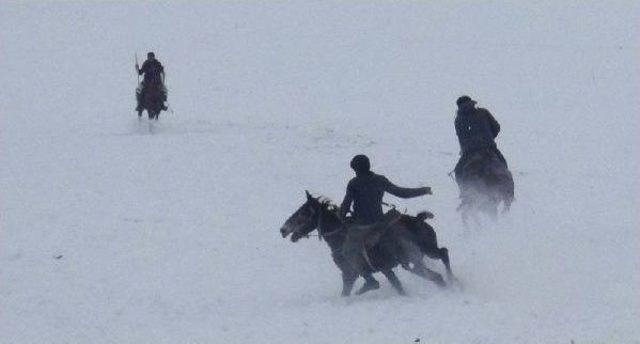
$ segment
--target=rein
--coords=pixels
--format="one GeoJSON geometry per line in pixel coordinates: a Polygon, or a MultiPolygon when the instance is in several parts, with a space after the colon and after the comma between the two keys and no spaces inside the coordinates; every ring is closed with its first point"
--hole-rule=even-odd
{"type": "Polygon", "coordinates": [[[340,232],[345,228],[341,226],[342,227],[339,227],[335,230],[332,231],[328,233],[319,234],[317,235],[321,238],[324,238],[332,236],[339,233],[340,232]]]}
{"type": "MultiPolygon", "coordinates": [[[[345,229],[345,226],[343,222],[340,226],[336,229],[327,233],[320,233],[320,231],[317,232],[320,234],[308,234],[305,236],[309,237],[312,236],[316,237],[316,236],[321,240],[324,238],[330,237],[334,235],[339,234],[345,229]]],[[[384,202],[382,202],[382,204],[390,208],[395,210],[397,205],[384,202]]],[[[318,225],[318,231],[322,225],[322,214],[319,214],[318,225]]],[[[324,211],[320,208],[320,212],[324,211]]],[[[329,211],[328,208],[327,211],[329,211]]]]}
{"type": "Polygon", "coordinates": [[[339,234],[343,229],[343,227],[339,227],[339,228],[335,230],[328,233],[318,234],[307,234],[303,236],[306,237],[318,237],[320,241],[321,240],[324,238],[332,236],[336,234],[339,234]]]}

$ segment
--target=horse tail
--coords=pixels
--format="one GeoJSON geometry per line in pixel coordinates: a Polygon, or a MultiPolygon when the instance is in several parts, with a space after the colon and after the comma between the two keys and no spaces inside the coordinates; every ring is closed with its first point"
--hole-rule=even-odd
{"type": "Polygon", "coordinates": [[[417,246],[421,252],[425,253],[430,252],[437,248],[437,237],[435,231],[432,226],[425,222],[425,219],[433,217],[433,214],[427,211],[424,211],[419,213],[416,217],[407,217],[404,223],[409,235],[407,239],[417,246]]]}
{"type": "Polygon", "coordinates": [[[431,219],[434,218],[434,214],[428,211],[422,211],[417,214],[416,218],[419,222],[423,222],[427,219],[431,219]]]}

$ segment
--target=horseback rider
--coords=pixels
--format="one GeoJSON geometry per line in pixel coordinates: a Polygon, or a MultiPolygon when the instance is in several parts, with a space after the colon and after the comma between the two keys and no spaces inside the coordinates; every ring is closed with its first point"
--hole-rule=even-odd
{"type": "MultiPolygon", "coordinates": [[[[155,58],[155,54],[152,52],[147,53],[147,60],[143,63],[141,69],[137,63],[135,66],[139,75],[144,75],[143,81],[141,82],[136,91],[137,106],[136,109],[140,116],[143,110],[144,106],[143,104],[144,96],[148,89],[152,87],[158,87],[163,93],[163,104],[166,100],[167,93],[164,84],[165,75],[164,68],[160,62],[155,58]]],[[[161,110],[167,110],[167,106],[163,105],[161,110]]]]}
{"type": "MultiPolygon", "coordinates": [[[[340,208],[341,219],[353,224],[348,226],[348,234],[343,247],[343,255],[355,270],[366,279],[365,285],[357,292],[360,294],[379,287],[379,283],[374,278],[365,256],[366,244],[377,235],[382,235],[386,228],[399,219],[399,212],[389,212],[387,215],[383,214],[382,205],[383,196],[385,192],[403,198],[411,198],[431,194],[431,187],[409,188],[399,187],[390,182],[385,176],[373,173],[370,169],[370,161],[366,155],[356,155],[351,161],[350,165],[357,175],[348,183],[345,196],[340,208]],[[348,220],[346,217],[353,203],[352,217],[348,220]]],[[[381,240],[379,243],[386,252],[395,255],[398,248],[396,243],[392,240],[381,240]]]]}
{"type": "Polygon", "coordinates": [[[460,158],[454,169],[455,177],[457,184],[462,186],[463,178],[462,176],[464,167],[474,154],[480,152],[486,152],[496,157],[507,167],[507,162],[495,143],[495,139],[500,131],[500,125],[495,119],[489,111],[483,108],[476,108],[477,102],[465,95],[458,98],[456,102],[458,108],[455,120],[455,128],[460,146],[460,158]]]}

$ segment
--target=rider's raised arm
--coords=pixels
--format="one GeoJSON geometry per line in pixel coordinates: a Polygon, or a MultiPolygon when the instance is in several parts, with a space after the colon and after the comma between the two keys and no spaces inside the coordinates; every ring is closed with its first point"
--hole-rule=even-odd
{"type": "Polygon", "coordinates": [[[432,193],[430,187],[410,188],[405,188],[397,186],[389,181],[388,179],[383,177],[384,189],[387,192],[395,196],[402,198],[412,198],[432,193]]]}
{"type": "Polygon", "coordinates": [[[144,74],[147,67],[146,68],[147,64],[147,60],[146,62],[145,60],[140,68],[138,68],[138,74],[140,75],[144,74]]]}
{"type": "Polygon", "coordinates": [[[340,207],[340,216],[343,220],[345,218],[347,214],[350,210],[354,197],[353,196],[352,186],[351,181],[347,186],[346,193],[340,207]]]}

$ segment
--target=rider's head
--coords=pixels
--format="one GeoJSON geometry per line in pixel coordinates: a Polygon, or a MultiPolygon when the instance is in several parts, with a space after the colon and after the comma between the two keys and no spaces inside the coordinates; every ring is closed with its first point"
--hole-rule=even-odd
{"type": "Polygon", "coordinates": [[[355,171],[357,175],[366,173],[370,171],[370,163],[369,159],[366,155],[360,154],[353,157],[350,163],[351,168],[355,171]]]}
{"type": "Polygon", "coordinates": [[[153,52],[149,52],[147,55],[147,57],[150,61],[151,60],[155,59],[155,54],[153,52]]]}
{"type": "Polygon", "coordinates": [[[467,95],[463,95],[457,99],[456,103],[459,109],[463,110],[467,109],[472,108],[475,106],[476,102],[468,96],[467,95]]]}

